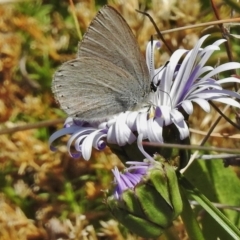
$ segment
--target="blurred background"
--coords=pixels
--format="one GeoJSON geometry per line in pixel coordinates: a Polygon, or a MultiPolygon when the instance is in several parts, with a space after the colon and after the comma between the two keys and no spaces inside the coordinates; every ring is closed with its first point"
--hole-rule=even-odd
{"type": "MultiPolygon", "coordinates": [[[[72,159],[67,152],[66,146],[67,136],[56,142],[58,148],[55,153],[50,150],[48,140],[51,134],[60,129],[66,116],[55,102],[51,89],[52,76],[57,68],[65,61],[75,58],[79,39],[70,4],[67,0],[41,0],[0,0],[0,240],[91,239],[142,239],[130,233],[116,222],[109,213],[104,201],[108,190],[113,188],[113,177],[110,170],[117,166],[122,169],[122,163],[108,148],[103,152],[94,151],[92,158],[88,161],[81,159],[72,159]]],[[[217,25],[213,26],[177,30],[177,28],[217,20],[211,7],[210,1],[190,0],[122,0],[111,1],[75,0],[74,5],[81,32],[84,33],[100,7],[108,3],[119,11],[133,30],[143,54],[145,54],[146,45],[152,35],[156,38],[154,27],[147,17],[135,11],[137,9],[148,12],[156,23],[160,31],[172,29],[177,31],[164,34],[165,41],[173,51],[180,48],[190,49],[202,35],[212,33],[205,44],[212,42],[222,37],[222,33],[217,25]]],[[[213,162],[198,161],[186,173],[189,179],[214,202],[231,205],[239,205],[239,167],[225,168],[221,159],[213,162]]],[[[213,110],[207,114],[196,107],[189,123],[192,130],[191,140],[192,144],[199,144],[209,128],[219,115],[213,110]]],[[[240,148],[238,132],[227,122],[222,120],[215,129],[215,133],[209,139],[207,145],[221,147],[240,148]],[[233,138],[222,138],[223,134],[234,134],[233,138]]],[[[231,239],[199,206],[195,206],[195,213],[203,228],[206,239],[217,239],[213,232],[221,232],[223,239],[231,239]]],[[[240,50],[239,45],[239,25],[227,24],[226,29],[236,37],[227,35],[231,42],[230,50],[234,61],[239,61],[240,50]]],[[[214,1],[220,19],[239,17],[238,10],[226,1],[214,1]]],[[[181,219],[177,219],[172,226],[160,239],[188,239],[181,219]]],[[[213,55],[209,64],[221,64],[229,61],[224,45],[221,51],[213,55]]],[[[156,55],[156,64],[160,66],[166,62],[171,54],[164,45],[156,55]]],[[[239,226],[239,212],[235,210],[225,210],[226,215],[239,226]]],[[[237,111],[231,108],[226,114],[234,120],[237,111]]]]}

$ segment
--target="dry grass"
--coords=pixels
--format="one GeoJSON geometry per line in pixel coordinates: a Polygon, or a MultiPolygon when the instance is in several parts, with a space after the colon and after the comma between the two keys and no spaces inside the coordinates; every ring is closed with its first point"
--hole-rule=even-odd
{"type": "MultiPolygon", "coordinates": [[[[112,183],[111,169],[115,166],[122,166],[117,157],[108,149],[103,152],[94,152],[90,161],[70,159],[65,146],[67,138],[62,138],[57,152],[51,152],[48,145],[48,137],[62,125],[57,125],[0,135],[0,240],[81,239],[117,239],[141,239],[130,234],[125,233],[116,221],[112,220],[102,201],[105,194],[103,190],[111,189],[112,183]]],[[[68,1],[20,1],[4,1],[7,3],[0,2],[0,111],[0,129],[10,128],[23,124],[33,123],[44,120],[61,118],[65,116],[58,108],[50,91],[51,77],[55,69],[62,62],[75,57],[78,40],[68,1]]],[[[147,7],[148,13],[152,16],[160,30],[170,29],[192,24],[214,20],[214,16],[207,9],[205,15],[201,14],[200,6],[201,2],[196,0],[176,1],[154,1],[132,1],[110,1],[111,5],[115,7],[123,16],[133,30],[143,53],[150,36],[156,34],[153,26],[147,18],[135,12],[135,8],[143,10],[147,7]]],[[[202,29],[189,29],[184,31],[178,31],[164,36],[171,49],[175,50],[180,47],[191,48],[202,33],[202,29]]],[[[85,1],[75,1],[77,16],[82,31],[85,31],[97,11],[95,1],[87,0],[85,1]]],[[[199,130],[206,131],[213,122],[217,114],[213,111],[208,114],[196,109],[194,114],[190,120],[191,126],[200,126],[199,130]]],[[[238,147],[239,143],[219,138],[209,138],[213,146],[238,147]]],[[[218,126],[215,132],[231,134],[235,132],[232,126],[223,121],[218,126]]],[[[177,232],[180,239],[187,239],[182,223],[178,221],[170,232],[177,232]]],[[[170,56],[164,46],[158,57],[158,64],[163,64],[170,56]]],[[[220,8],[221,18],[229,18],[229,7],[220,8]]],[[[195,134],[192,139],[194,144],[199,142],[200,136],[195,134]]],[[[233,110],[229,110],[228,115],[233,114],[233,110]]],[[[167,239],[163,237],[158,239],[167,239]]]]}

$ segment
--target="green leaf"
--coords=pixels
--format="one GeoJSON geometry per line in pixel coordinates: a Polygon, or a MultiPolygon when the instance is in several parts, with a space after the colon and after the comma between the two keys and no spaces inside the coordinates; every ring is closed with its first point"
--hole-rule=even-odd
{"type": "MultiPolygon", "coordinates": [[[[190,182],[200,190],[211,202],[225,204],[229,205],[238,206],[240,201],[239,191],[240,185],[239,179],[231,168],[224,168],[223,163],[219,160],[212,161],[197,161],[187,170],[186,175],[190,182]]],[[[223,229],[219,224],[220,223],[216,220],[217,216],[210,212],[211,217],[207,214],[202,214],[201,219],[203,231],[205,238],[211,240],[219,238],[222,239],[232,239],[223,229]]],[[[240,224],[239,217],[239,213],[232,210],[227,210],[223,210],[223,212],[233,225],[239,228],[240,224]]],[[[197,207],[195,211],[197,215],[201,208],[197,207]]],[[[225,225],[226,229],[229,227],[225,225]]]]}

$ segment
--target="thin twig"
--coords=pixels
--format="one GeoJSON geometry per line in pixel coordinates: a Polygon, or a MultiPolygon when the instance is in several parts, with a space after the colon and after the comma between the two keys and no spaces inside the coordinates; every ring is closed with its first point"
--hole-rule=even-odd
{"type": "Polygon", "coordinates": [[[224,113],[222,113],[216,105],[211,101],[209,101],[209,102],[214,109],[228,122],[232,125],[239,130],[240,130],[240,126],[227,117],[224,113]]]}
{"type": "Polygon", "coordinates": [[[219,116],[217,119],[212,125],[209,130],[207,134],[202,141],[200,145],[201,146],[202,146],[206,143],[210,136],[213,131],[217,125],[220,121],[222,117],[223,116],[219,116]]]}
{"type": "Polygon", "coordinates": [[[209,147],[194,145],[189,145],[175,144],[171,144],[163,143],[163,144],[155,142],[143,142],[143,146],[161,147],[162,148],[173,148],[189,150],[197,150],[208,151],[223,152],[227,153],[240,154],[240,149],[221,148],[215,147],[209,147]]]}
{"type": "MultiPolygon", "coordinates": [[[[225,138],[228,139],[226,138],[233,139],[240,139],[240,134],[233,134],[223,133],[219,133],[213,132],[215,133],[211,133],[210,136],[211,137],[225,138]]],[[[190,132],[193,133],[201,135],[205,135],[204,136],[208,134],[209,133],[204,131],[193,129],[194,128],[189,128],[190,132]]]]}
{"type": "MultiPolygon", "coordinates": [[[[209,130],[207,134],[202,141],[199,147],[203,145],[207,140],[210,136],[212,132],[220,120],[221,120],[222,116],[219,116],[215,122],[213,124],[209,130]]],[[[196,156],[197,156],[199,151],[198,150],[194,152],[190,158],[190,159],[187,166],[185,168],[181,169],[181,173],[184,173],[187,169],[193,162],[194,161],[196,156]]],[[[225,113],[228,109],[230,106],[229,105],[225,106],[225,107],[222,112],[225,113]]],[[[229,152],[227,153],[231,153],[233,152],[229,152]]],[[[234,153],[236,153],[235,151],[234,153]]],[[[200,151],[200,148],[199,149],[200,151]]]]}
{"type": "MultiPolygon", "coordinates": [[[[238,211],[240,212],[240,206],[233,206],[225,204],[215,203],[212,202],[212,204],[216,207],[220,209],[229,209],[233,210],[238,211]]],[[[190,201],[191,206],[192,205],[197,205],[195,206],[201,205],[196,201],[190,201]]]]}
{"type": "Polygon", "coordinates": [[[173,52],[169,46],[168,45],[163,36],[161,32],[157,26],[155,22],[151,16],[151,15],[147,13],[136,9],[136,11],[142,14],[147,16],[153,25],[156,31],[158,36],[162,41],[165,45],[170,53],[172,54],[173,52]]]}
{"type": "MultiPolygon", "coordinates": [[[[234,61],[233,60],[232,52],[231,49],[229,40],[228,33],[226,30],[226,29],[222,23],[219,23],[218,25],[221,31],[223,38],[227,39],[226,40],[226,42],[224,42],[227,54],[229,61],[230,62],[234,61]]],[[[220,20],[220,18],[217,7],[216,6],[214,1],[212,0],[211,1],[210,0],[211,4],[211,5],[216,18],[219,20],[220,20]]],[[[235,91],[237,91],[237,85],[235,82],[234,85],[235,91]]],[[[232,72],[232,74],[236,74],[236,71],[235,70],[231,70],[232,72]]]]}
{"type": "Polygon", "coordinates": [[[204,155],[197,155],[196,158],[204,160],[222,159],[238,158],[240,157],[240,155],[238,154],[216,154],[212,155],[214,154],[207,154],[209,155],[202,154],[204,155]]]}
{"type": "Polygon", "coordinates": [[[185,26],[184,27],[180,27],[172,29],[166,30],[161,31],[161,34],[166,34],[178,31],[186,30],[188,29],[204,27],[212,25],[218,25],[220,23],[227,23],[236,22],[240,22],[240,18],[234,18],[232,19],[227,19],[223,20],[213,21],[210,22],[197,24],[185,26]]]}
{"type": "Polygon", "coordinates": [[[35,123],[29,123],[25,125],[22,125],[10,128],[2,129],[0,131],[0,135],[6,134],[10,134],[15,132],[28,130],[33,129],[45,127],[56,125],[62,123],[64,123],[65,119],[57,119],[53,120],[48,120],[35,123]]]}

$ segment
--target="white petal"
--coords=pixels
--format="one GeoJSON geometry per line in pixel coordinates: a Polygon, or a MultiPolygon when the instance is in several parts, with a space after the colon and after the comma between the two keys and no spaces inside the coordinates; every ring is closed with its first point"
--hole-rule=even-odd
{"type": "Polygon", "coordinates": [[[164,120],[161,118],[152,118],[148,120],[148,138],[150,142],[158,142],[163,143],[162,130],[163,130],[164,120]]]}
{"type": "Polygon", "coordinates": [[[229,105],[240,108],[240,104],[235,100],[231,98],[216,98],[218,99],[213,99],[213,101],[215,101],[227,104],[228,105],[229,105]]]}
{"type": "Polygon", "coordinates": [[[211,66],[205,66],[201,68],[200,67],[198,74],[196,74],[196,79],[200,76],[205,73],[213,70],[214,68],[211,66]]]}
{"type": "Polygon", "coordinates": [[[159,92],[158,97],[161,104],[162,105],[168,105],[168,99],[166,98],[169,98],[169,94],[168,93],[170,92],[171,84],[172,80],[171,82],[166,75],[167,75],[167,71],[165,71],[167,70],[163,71],[162,78],[160,82],[160,84],[158,88],[159,92]]]}
{"type": "Polygon", "coordinates": [[[133,112],[126,112],[127,114],[127,116],[125,121],[128,126],[132,131],[136,131],[137,129],[136,123],[139,112],[135,111],[133,112]]]}
{"type": "Polygon", "coordinates": [[[200,66],[202,67],[208,60],[214,51],[219,50],[221,49],[218,46],[210,45],[206,47],[205,47],[201,53],[200,51],[200,55],[199,53],[201,59],[199,63],[200,66]]]}
{"type": "Polygon", "coordinates": [[[217,45],[218,46],[227,41],[226,39],[220,39],[216,41],[212,44],[214,45],[217,45]]]}
{"type": "Polygon", "coordinates": [[[183,117],[182,113],[175,109],[172,109],[170,113],[172,121],[175,122],[182,122],[180,121],[184,120],[184,115],[183,117]]]}
{"type": "Polygon", "coordinates": [[[147,45],[146,52],[146,61],[148,68],[149,69],[151,78],[154,76],[154,51],[156,47],[159,48],[160,48],[161,45],[159,41],[155,40],[153,41],[149,41],[147,45]]]}
{"type": "MultiPolygon", "coordinates": [[[[187,99],[193,99],[193,96],[195,96],[200,93],[202,98],[206,98],[206,91],[213,91],[214,89],[218,90],[223,91],[222,87],[220,85],[216,84],[211,84],[211,83],[209,84],[205,83],[207,84],[197,83],[199,84],[194,84],[188,91],[186,95],[184,96],[184,100],[187,99]]],[[[198,97],[200,97],[199,95],[198,97]]]]}
{"type": "Polygon", "coordinates": [[[190,75],[192,70],[195,63],[196,58],[199,51],[200,47],[205,40],[209,35],[206,35],[201,38],[198,41],[194,48],[189,52],[188,53],[184,59],[179,70],[179,72],[174,82],[172,90],[174,89],[174,92],[177,94],[176,99],[179,99],[179,95],[180,96],[185,85],[190,75]],[[181,80],[181,84],[179,84],[180,82],[181,80]]]}
{"type": "Polygon", "coordinates": [[[218,80],[216,81],[220,84],[234,82],[240,83],[240,79],[233,77],[230,77],[226,78],[218,80]]]}
{"type": "Polygon", "coordinates": [[[108,136],[107,138],[108,142],[112,143],[116,143],[120,146],[123,146],[128,143],[131,144],[136,138],[132,131],[131,130],[125,122],[127,115],[128,114],[122,113],[117,117],[115,124],[110,127],[112,127],[110,131],[108,131],[108,136]],[[117,142],[114,142],[115,141],[117,142]]]}
{"type": "MultiPolygon", "coordinates": [[[[170,92],[170,86],[171,86],[174,79],[174,76],[177,65],[181,58],[188,50],[183,49],[179,49],[173,53],[166,68],[166,73],[165,78],[161,81],[165,81],[164,85],[169,87],[168,88],[168,90],[165,86],[165,89],[167,92],[170,92]]],[[[175,90],[176,90],[179,83],[180,82],[175,83],[176,80],[175,79],[174,83],[173,87],[172,86],[171,92],[174,92],[173,95],[175,94],[175,90]],[[176,84],[176,87],[174,87],[175,86],[176,84]]],[[[171,97],[174,97],[171,95],[170,93],[171,97]]]]}
{"type": "Polygon", "coordinates": [[[210,112],[210,106],[208,102],[209,101],[204,100],[206,99],[197,98],[192,100],[192,101],[196,103],[206,112],[210,112]]]}
{"type": "Polygon", "coordinates": [[[193,110],[193,106],[191,102],[192,101],[186,100],[185,100],[179,105],[181,105],[188,115],[192,114],[193,110]]]}
{"type": "Polygon", "coordinates": [[[202,81],[204,81],[213,76],[221,72],[233,69],[237,69],[240,68],[240,63],[234,62],[228,62],[230,63],[226,63],[219,66],[209,73],[202,78],[202,81]]]}
{"type": "Polygon", "coordinates": [[[142,145],[143,135],[141,132],[138,136],[137,143],[139,149],[148,160],[155,162],[155,161],[144,149],[142,145]]]}
{"type": "Polygon", "coordinates": [[[217,47],[224,42],[226,42],[226,40],[225,39],[222,39],[218,40],[211,45],[204,48],[202,52],[199,54],[202,55],[201,59],[199,63],[202,67],[203,66],[215,50],[219,50],[221,48],[217,47]]]}
{"type": "Polygon", "coordinates": [[[240,99],[240,94],[233,91],[222,89],[223,90],[214,89],[210,89],[208,90],[203,90],[202,92],[191,94],[188,99],[191,100],[196,98],[200,98],[204,99],[213,100],[217,98],[224,97],[234,97],[240,99]]]}
{"type": "MultiPolygon", "coordinates": [[[[205,90],[199,93],[190,94],[192,95],[190,96],[189,96],[188,100],[191,100],[199,98],[204,99],[210,100],[215,99],[219,97],[228,96],[228,94],[224,94],[223,91],[222,93],[220,92],[216,92],[214,91],[218,91],[214,89],[215,90],[205,90]]],[[[222,91],[224,90],[220,90],[222,91]]]]}
{"type": "Polygon", "coordinates": [[[92,150],[92,146],[93,148],[94,143],[93,143],[96,136],[99,132],[101,130],[96,130],[98,131],[95,131],[88,135],[85,139],[82,144],[82,155],[85,160],[89,160],[91,156],[92,150]]]}
{"type": "Polygon", "coordinates": [[[137,131],[139,135],[140,133],[143,134],[143,139],[147,139],[147,113],[139,113],[137,119],[136,123],[137,125],[137,131]]]}

